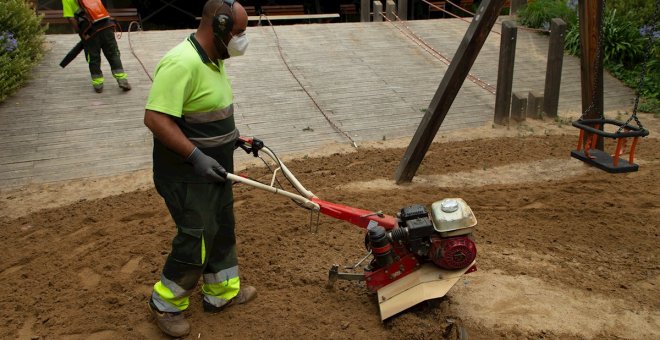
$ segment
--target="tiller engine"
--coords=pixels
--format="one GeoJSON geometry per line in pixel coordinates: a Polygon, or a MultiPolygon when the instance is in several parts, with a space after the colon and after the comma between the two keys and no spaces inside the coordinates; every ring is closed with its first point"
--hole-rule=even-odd
{"type": "Polygon", "coordinates": [[[369,259],[362,273],[340,272],[338,265],[333,265],[329,272],[328,288],[332,287],[337,279],[354,280],[364,280],[368,289],[378,295],[381,321],[423,301],[443,297],[462,275],[476,270],[476,246],[471,235],[477,222],[472,210],[462,198],[446,198],[432,204],[429,211],[422,205],[412,205],[401,208],[396,217],[324,201],[317,198],[314,194],[303,187],[276,155],[259,140],[240,137],[236,145],[256,157],[260,151],[268,155],[277,165],[270,185],[232,174],[222,174],[229,180],[246,184],[290,198],[303,207],[350,223],[366,230],[365,243],[367,255],[355,265],[346,267],[354,269],[369,259]],[[274,187],[275,178],[279,170],[299,194],[293,193],[274,187]]]}

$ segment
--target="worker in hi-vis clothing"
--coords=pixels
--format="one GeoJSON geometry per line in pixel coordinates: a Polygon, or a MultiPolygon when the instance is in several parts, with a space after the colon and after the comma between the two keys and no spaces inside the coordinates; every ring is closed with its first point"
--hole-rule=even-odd
{"type": "Polygon", "coordinates": [[[117,25],[100,0],[62,0],[63,13],[63,17],[67,18],[76,33],[78,33],[83,41],[85,53],[91,75],[93,88],[98,93],[102,93],[104,86],[104,79],[101,67],[101,50],[110,64],[113,76],[117,81],[120,88],[125,91],[131,90],[131,86],[127,79],[127,75],[124,71],[120,57],[120,53],[114,33],[117,25]]]}
{"type": "Polygon", "coordinates": [[[157,192],[162,196],[178,229],[158,282],[154,285],[149,307],[160,329],[166,334],[177,337],[184,336],[190,332],[190,326],[181,312],[189,306],[189,296],[202,276],[203,309],[207,312],[218,312],[231,305],[245,303],[256,297],[256,288],[240,284],[234,225],[232,186],[225,178],[228,171],[233,173],[233,154],[239,134],[234,121],[233,96],[230,81],[225,71],[224,60],[242,55],[249,44],[245,33],[248,17],[244,8],[233,0],[208,0],[204,6],[201,22],[197,30],[165,55],[158,64],[146,106],[144,123],[154,134],[153,163],[153,179],[157,192]]]}

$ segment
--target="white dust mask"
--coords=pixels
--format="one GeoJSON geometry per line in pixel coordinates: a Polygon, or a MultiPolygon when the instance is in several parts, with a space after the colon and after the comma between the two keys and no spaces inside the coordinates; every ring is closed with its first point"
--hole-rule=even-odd
{"type": "Polygon", "coordinates": [[[239,34],[232,37],[227,45],[227,51],[230,57],[235,57],[244,55],[249,43],[246,33],[244,32],[239,34]]]}

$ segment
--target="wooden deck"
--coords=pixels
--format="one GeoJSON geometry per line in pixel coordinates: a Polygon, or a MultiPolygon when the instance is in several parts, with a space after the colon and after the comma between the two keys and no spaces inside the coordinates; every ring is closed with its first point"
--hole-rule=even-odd
{"type": "MultiPolygon", "coordinates": [[[[149,168],[151,163],[152,136],[142,122],[144,106],[151,82],[129,49],[128,33],[124,33],[119,42],[123,62],[134,90],[124,93],[116,86],[105,59],[106,88],[102,94],[93,93],[85,60],[81,55],[64,70],[57,66],[61,59],[77,41],[77,35],[49,35],[46,40],[51,47],[26,87],[0,105],[0,189],[16,188],[31,183],[43,183],[74,179],[111,176],[149,168]]],[[[358,142],[412,136],[440,82],[447,66],[426,52],[388,22],[292,25],[275,27],[282,51],[292,71],[335,125],[358,142]]],[[[277,41],[271,27],[248,27],[250,45],[245,56],[229,60],[227,68],[234,85],[237,123],[242,135],[259,137],[280,154],[317,149],[328,143],[350,143],[345,135],[334,130],[300,86],[280,58],[277,41]]],[[[543,91],[548,38],[534,33],[519,30],[513,91],[543,91]]],[[[480,126],[492,122],[495,96],[466,79],[440,131],[480,126]]],[[[407,25],[444,55],[452,58],[469,24],[457,19],[407,21],[407,25]]],[[[184,39],[192,30],[134,32],[130,36],[135,51],[151,74],[163,53],[184,39]]],[[[578,59],[568,56],[564,59],[559,112],[580,111],[580,68],[578,59]]],[[[491,84],[496,84],[500,36],[491,33],[471,73],[491,84]]],[[[634,93],[606,74],[605,83],[605,106],[608,110],[630,108],[634,93]]]]}

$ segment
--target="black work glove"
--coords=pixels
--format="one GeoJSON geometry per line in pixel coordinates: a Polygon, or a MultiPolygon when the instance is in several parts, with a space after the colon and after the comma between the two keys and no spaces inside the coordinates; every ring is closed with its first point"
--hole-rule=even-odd
{"type": "Polygon", "coordinates": [[[192,153],[187,157],[185,161],[193,165],[195,174],[203,177],[212,182],[224,182],[226,178],[227,174],[226,170],[213,158],[208,156],[201,151],[196,147],[195,148],[192,153]]]}

